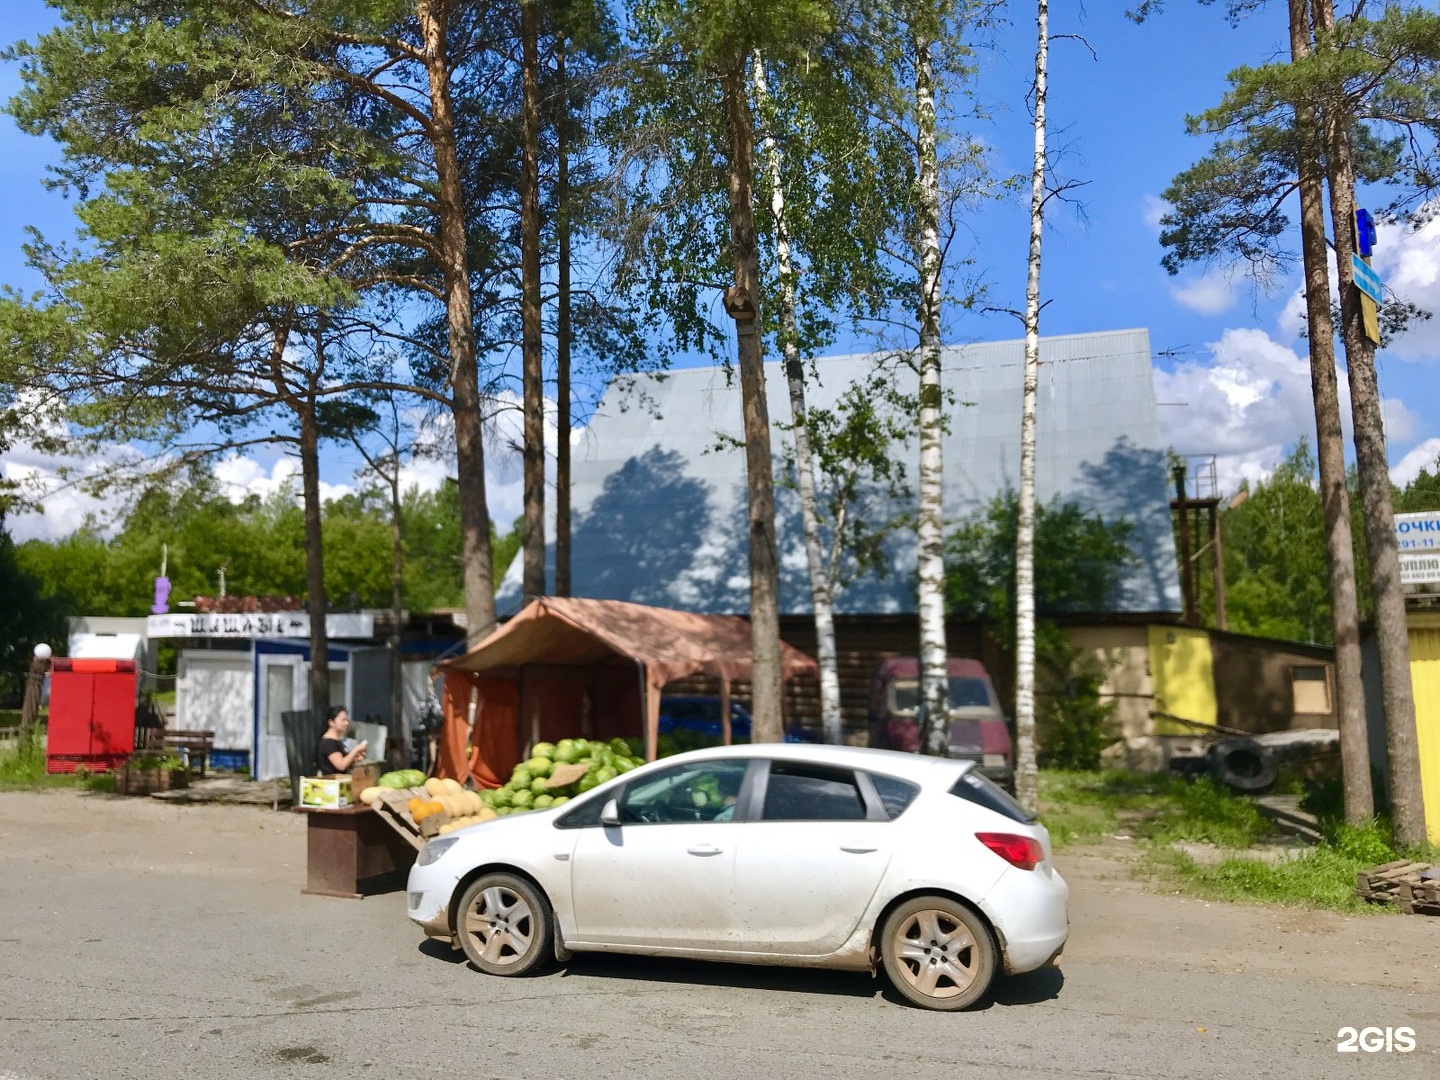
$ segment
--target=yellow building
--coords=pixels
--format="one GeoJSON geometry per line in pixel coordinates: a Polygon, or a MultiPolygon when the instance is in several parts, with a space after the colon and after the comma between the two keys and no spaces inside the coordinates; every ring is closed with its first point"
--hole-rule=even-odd
{"type": "Polygon", "coordinates": [[[1203,727],[1217,725],[1254,734],[1295,729],[1335,728],[1333,649],[1173,623],[1110,621],[1106,623],[1067,625],[1066,632],[1076,646],[1093,653],[1110,671],[1101,695],[1114,701],[1122,739],[1106,754],[1114,763],[1142,769],[1164,769],[1172,756],[1203,753],[1203,727]]]}
{"type": "MultiPolygon", "coordinates": [[[[1440,844],[1440,595],[1412,595],[1406,604],[1409,629],[1410,664],[1427,831],[1431,843],[1440,844]]],[[[1372,631],[1363,640],[1362,651],[1371,763],[1388,783],[1385,718],[1381,688],[1378,648],[1372,631]]]]}

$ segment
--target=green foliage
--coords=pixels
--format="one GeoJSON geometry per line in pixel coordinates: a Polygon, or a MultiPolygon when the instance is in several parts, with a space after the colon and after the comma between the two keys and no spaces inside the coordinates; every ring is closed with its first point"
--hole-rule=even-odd
{"type": "MultiPolygon", "coordinates": [[[[1330,590],[1324,540],[1323,510],[1316,482],[1317,464],[1308,444],[1302,441],[1268,478],[1249,488],[1245,502],[1222,513],[1221,525],[1226,583],[1226,609],[1229,628],[1238,632],[1295,641],[1328,642],[1332,635],[1330,590]]],[[[1202,568],[1198,576],[1203,585],[1202,601],[1207,611],[1213,606],[1209,578],[1202,568]]]]}
{"type": "MultiPolygon", "coordinates": [[[[809,407],[807,416],[815,474],[817,510],[820,521],[826,578],[833,594],[862,574],[873,572],[883,576],[889,569],[886,541],[913,521],[912,499],[902,455],[896,450],[912,437],[911,404],[893,390],[892,382],[883,371],[876,371],[867,381],[850,384],[832,408],[809,407]]],[[[796,486],[793,467],[781,481],[791,488],[796,486]]],[[[782,430],[793,430],[793,425],[781,423],[782,430]]]]}
{"type": "MultiPolygon", "coordinates": [[[[15,549],[15,566],[36,586],[35,610],[52,611],[61,630],[66,615],[146,615],[153,598],[153,579],[159,572],[162,544],[168,545],[168,574],[172,583],[171,603],[217,592],[216,570],[225,565],[228,593],[304,597],[306,588],[303,514],[294,490],[287,485],[265,500],[255,496],[233,504],[204,470],[194,469],[175,485],[148,490],[112,538],[89,526],[56,542],[31,540],[15,549]]],[[[388,607],[391,600],[391,542],[388,504],[370,491],[326,502],[322,519],[328,601],[334,609],[388,607]]],[[[402,505],[402,537],[406,553],[404,596],[407,607],[416,610],[458,606],[462,603],[461,546],[455,483],[448,482],[435,492],[407,491],[402,505]]],[[[503,573],[518,547],[518,528],[493,543],[497,576],[503,573]]],[[[4,540],[0,538],[0,574],[3,570],[4,540]]]]}
{"type": "Polygon", "coordinates": [[[1109,674],[1109,668],[1094,653],[1074,647],[1065,633],[1053,624],[1041,622],[1037,627],[1036,656],[1036,725],[1039,763],[1041,767],[1075,770],[1096,770],[1101,765],[1101,752],[1120,735],[1113,718],[1119,701],[1102,699],[1101,689],[1109,674]]]}
{"type": "Polygon", "coordinates": [[[1440,459],[1428,468],[1423,470],[1403,489],[1395,489],[1393,507],[1396,513],[1409,513],[1440,510],[1440,459]]]}
{"type": "MultiPolygon", "coordinates": [[[[1035,545],[1035,588],[1037,613],[1041,615],[1104,611],[1113,603],[1134,555],[1129,543],[1133,527],[1126,521],[1107,522],[1073,504],[1057,500],[1036,506],[1035,545]]],[[[1015,585],[1015,548],[1018,529],[1018,494],[1012,490],[997,495],[988,505],[961,522],[946,540],[946,605],[950,613],[991,622],[1005,641],[1013,633],[1015,585]]]]}
{"type": "Polygon", "coordinates": [[[42,579],[27,569],[8,532],[0,514],[0,704],[17,704],[21,701],[35,643],[43,642],[52,643],[64,640],[66,624],[58,605],[45,597],[42,579]]]}
{"type": "MultiPolygon", "coordinates": [[[[1296,105],[1310,105],[1349,127],[1358,180],[1388,187],[1395,193],[1389,212],[1401,217],[1428,201],[1440,175],[1436,136],[1440,129],[1440,14],[1419,5],[1390,3],[1373,16],[1363,11],[1339,22],[1333,34],[1318,36],[1313,54],[1297,62],[1277,61],[1257,67],[1242,67],[1229,74],[1230,89],[1218,106],[1187,120],[1189,132],[1216,138],[1208,155],[1178,175],[1163,195],[1173,208],[1162,220],[1163,265],[1173,274],[1189,263],[1243,263],[1262,285],[1276,281],[1296,259],[1287,210],[1296,187],[1300,155],[1323,159],[1320,145],[1304,145],[1296,126],[1296,105]]],[[[1263,0],[1228,0],[1231,21],[1260,6],[1263,0]]],[[[1140,19],[1162,6],[1158,0],[1144,0],[1131,15],[1140,19]]]]}

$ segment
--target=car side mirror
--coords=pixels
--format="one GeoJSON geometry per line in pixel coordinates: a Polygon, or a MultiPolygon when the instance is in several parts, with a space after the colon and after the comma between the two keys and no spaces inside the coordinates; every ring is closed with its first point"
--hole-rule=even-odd
{"type": "Polygon", "coordinates": [[[612,798],[605,803],[601,810],[599,818],[600,824],[608,827],[621,826],[617,800],[612,798]]]}

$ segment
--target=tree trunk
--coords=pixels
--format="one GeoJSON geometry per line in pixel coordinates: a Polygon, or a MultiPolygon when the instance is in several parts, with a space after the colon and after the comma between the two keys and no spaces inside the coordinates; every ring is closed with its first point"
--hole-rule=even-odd
{"type": "Polygon", "coordinates": [[[422,35],[431,104],[430,135],[437,180],[438,231],[446,302],[447,332],[451,363],[451,404],[454,417],[467,636],[472,645],[490,633],[496,622],[489,518],[486,493],[481,407],[469,273],[462,175],[458,159],[445,32],[449,11],[448,0],[416,0],[416,11],[422,35]]]}
{"type": "Polygon", "coordinates": [[[571,384],[571,237],[568,134],[569,106],[565,67],[566,40],[563,32],[556,35],[555,66],[560,102],[560,111],[556,129],[557,176],[556,183],[557,280],[556,311],[557,418],[554,594],[568,597],[572,590],[571,565],[571,384]]]}
{"type": "Polygon", "coordinates": [[[1040,283],[1045,197],[1047,83],[1048,79],[1048,0],[1038,0],[1034,95],[1034,144],[1032,168],[1031,210],[1026,293],[1024,363],[1016,554],[1016,729],[1015,788],[1018,801],[1031,813],[1038,813],[1038,779],[1035,737],[1035,581],[1034,576],[1036,425],[1039,362],[1040,283]]]}
{"type": "Polygon", "coordinates": [[[736,319],[738,357],[746,449],[752,639],[752,741],[777,742],[783,741],[783,691],[778,614],[778,563],[775,524],[770,425],[759,326],[759,277],[758,248],[754,212],[754,129],[748,100],[744,57],[737,58],[725,73],[722,80],[729,144],[729,213],[734,283],[754,307],[752,317],[736,319]]]}
{"type": "MultiPolygon", "coordinates": [[[[763,139],[772,181],[771,209],[776,233],[777,265],[780,282],[779,317],[795,444],[795,467],[816,635],[822,729],[826,743],[842,744],[843,732],[833,606],[833,583],[827,574],[821,540],[814,465],[806,403],[804,369],[798,346],[795,278],[787,227],[781,150],[772,135],[763,139]]],[[[767,86],[762,55],[755,53],[754,78],[757,101],[763,108],[767,100],[767,86]]]]}
{"type": "Polygon", "coordinates": [[[539,0],[524,0],[521,5],[522,71],[522,148],[521,215],[523,438],[523,518],[522,539],[523,593],[527,598],[541,596],[546,592],[545,553],[545,466],[543,352],[541,310],[539,135],[539,0]]]}
{"type": "MultiPolygon", "coordinates": [[[[318,445],[319,437],[314,395],[309,395],[302,403],[299,415],[299,448],[302,476],[307,582],[307,607],[310,623],[309,701],[311,710],[321,716],[331,706],[328,663],[327,608],[325,590],[318,445]]],[[[318,360],[321,347],[321,333],[316,331],[317,373],[323,366],[318,360]]]]}
{"type": "Polygon", "coordinates": [[[943,481],[943,392],[941,382],[940,306],[942,283],[942,254],[939,237],[940,204],[935,95],[936,89],[932,53],[935,43],[922,35],[916,35],[916,114],[918,150],[919,318],[919,450],[917,544],[919,653],[924,724],[919,745],[923,752],[944,757],[948,751],[948,679],[944,592],[943,481]]]}
{"type": "MultiPolygon", "coordinates": [[[[1330,304],[1320,137],[1314,107],[1306,103],[1296,107],[1297,132],[1302,149],[1297,159],[1309,348],[1317,437],[1316,441],[1331,590],[1336,679],[1336,712],[1340,731],[1345,821],[1359,825],[1375,815],[1361,670],[1358,604],[1335,355],[1335,332],[1330,304]]],[[[1308,0],[1289,0],[1292,59],[1299,61],[1311,53],[1311,26],[1308,0]]]]}
{"type": "MultiPolygon", "coordinates": [[[[1389,470],[1373,346],[1365,334],[1351,259],[1354,252],[1355,176],[1350,141],[1351,118],[1336,113],[1335,97],[1324,114],[1333,231],[1341,305],[1341,316],[1351,397],[1356,454],[1370,568],[1387,738],[1391,812],[1395,839],[1401,846],[1426,843],[1426,829],[1410,668],[1407,618],[1394,526],[1389,470]]],[[[1333,5],[1327,0],[1315,0],[1316,29],[1323,38],[1334,31],[1333,5]]]]}

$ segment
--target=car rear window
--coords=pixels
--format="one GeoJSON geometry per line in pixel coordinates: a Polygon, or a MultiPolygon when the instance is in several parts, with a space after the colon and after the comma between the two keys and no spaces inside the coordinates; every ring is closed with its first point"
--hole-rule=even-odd
{"type": "Polygon", "coordinates": [[[891,777],[873,773],[868,773],[869,778],[884,807],[888,817],[893,820],[899,817],[908,807],[919,792],[919,787],[909,782],[891,777]]]}
{"type": "Polygon", "coordinates": [[[964,773],[949,790],[951,794],[989,809],[1015,821],[1028,824],[1037,820],[1030,814],[1007,792],[974,769],[964,773]]]}

